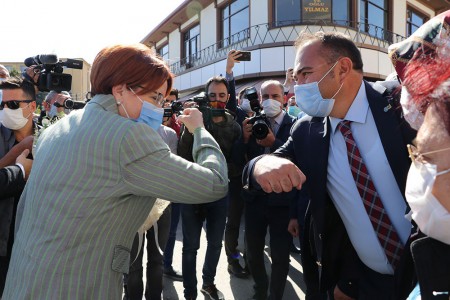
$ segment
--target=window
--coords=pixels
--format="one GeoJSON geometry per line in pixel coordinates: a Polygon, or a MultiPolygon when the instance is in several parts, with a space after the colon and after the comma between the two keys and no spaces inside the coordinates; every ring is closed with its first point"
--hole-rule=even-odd
{"type": "Polygon", "coordinates": [[[301,13],[300,4],[301,0],[275,0],[274,7],[275,22],[275,26],[282,26],[294,24],[297,24],[301,22],[301,13]]]}
{"type": "Polygon", "coordinates": [[[200,25],[197,25],[192,28],[184,33],[183,39],[184,43],[184,56],[186,64],[191,65],[192,65],[193,61],[194,61],[200,58],[200,25]]]}
{"type": "Polygon", "coordinates": [[[407,9],[407,18],[406,23],[407,21],[406,28],[406,36],[410,36],[412,34],[422,25],[428,20],[428,17],[416,11],[409,7],[407,9]]]}
{"type": "Polygon", "coordinates": [[[158,49],[157,52],[162,58],[163,60],[167,62],[169,59],[169,47],[167,43],[166,45],[158,49]]]}
{"type": "Polygon", "coordinates": [[[386,31],[388,26],[388,0],[360,0],[360,18],[361,26],[360,30],[366,32],[370,35],[374,36],[381,39],[387,40],[389,35],[386,31]]]}
{"type": "Polygon", "coordinates": [[[221,46],[226,47],[235,43],[243,40],[248,38],[249,16],[249,0],[237,0],[224,7],[221,11],[222,33],[222,42],[221,46]]]}
{"type": "Polygon", "coordinates": [[[340,25],[346,26],[350,26],[351,24],[351,17],[350,19],[351,13],[350,14],[351,8],[351,0],[333,0],[332,11],[332,15],[333,23],[340,25]]]}
{"type": "Polygon", "coordinates": [[[349,25],[350,17],[350,2],[353,0],[273,0],[274,15],[274,26],[284,26],[288,25],[299,24],[303,21],[307,22],[322,21],[328,21],[337,24],[347,26],[349,25]]]}

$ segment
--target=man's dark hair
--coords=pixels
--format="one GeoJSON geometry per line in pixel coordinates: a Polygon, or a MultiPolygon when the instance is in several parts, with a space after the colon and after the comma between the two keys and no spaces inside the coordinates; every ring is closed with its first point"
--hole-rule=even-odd
{"type": "Polygon", "coordinates": [[[178,94],[179,96],[179,92],[178,89],[172,88],[169,94],[170,95],[174,95],[176,98],[177,101],[179,99],[178,94]]]}
{"type": "Polygon", "coordinates": [[[329,64],[334,63],[341,57],[346,57],[350,58],[353,64],[353,69],[357,71],[362,72],[363,68],[363,64],[360,51],[349,37],[339,32],[326,32],[318,31],[313,34],[306,32],[301,32],[295,43],[295,48],[298,49],[308,42],[315,41],[315,40],[320,41],[321,45],[321,55],[326,59],[329,64]]]}
{"type": "Polygon", "coordinates": [[[207,81],[207,82],[205,86],[205,93],[208,94],[208,91],[210,84],[214,82],[215,83],[219,84],[221,83],[225,85],[227,89],[228,92],[229,88],[228,82],[225,77],[221,76],[215,76],[211,78],[207,81]]]}
{"type": "Polygon", "coordinates": [[[30,98],[30,100],[36,100],[36,95],[35,88],[34,84],[27,80],[23,79],[19,77],[11,77],[0,83],[0,89],[5,90],[10,90],[21,89],[26,96],[30,98]]]}

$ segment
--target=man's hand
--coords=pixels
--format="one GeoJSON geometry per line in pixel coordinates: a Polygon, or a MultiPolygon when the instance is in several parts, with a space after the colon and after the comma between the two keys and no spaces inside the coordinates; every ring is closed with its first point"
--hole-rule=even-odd
{"type": "Polygon", "coordinates": [[[243,143],[244,142],[245,144],[248,143],[249,139],[252,134],[252,129],[253,125],[248,123],[249,119],[250,118],[246,118],[242,123],[243,143]]]}
{"type": "Polygon", "coordinates": [[[303,183],[306,179],[305,175],[301,171],[296,165],[289,160],[271,155],[266,155],[257,161],[254,167],[253,176],[256,181],[266,193],[276,192],[274,193],[289,192],[294,188],[301,189],[303,183]]]}
{"type": "Polygon", "coordinates": [[[297,237],[299,236],[299,232],[300,228],[299,227],[298,220],[296,219],[290,219],[288,226],[288,231],[293,237],[297,237]]]}
{"type": "Polygon", "coordinates": [[[341,291],[337,285],[336,284],[334,291],[334,299],[337,300],[352,300],[354,299],[350,297],[345,294],[341,291]]]}
{"type": "Polygon", "coordinates": [[[203,119],[202,114],[198,109],[194,108],[185,108],[182,115],[178,116],[178,118],[179,122],[183,123],[189,131],[189,132],[193,133],[196,128],[200,127],[204,127],[203,119]]]}
{"type": "Polygon", "coordinates": [[[17,156],[16,163],[20,163],[24,168],[25,174],[24,173],[25,179],[26,180],[27,180],[31,171],[33,160],[31,159],[27,159],[28,154],[29,156],[30,151],[27,149],[25,149],[18,157],[17,156]]]}
{"type": "Polygon", "coordinates": [[[230,74],[234,71],[233,70],[235,63],[240,63],[240,61],[236,59],[241,56],[240,52],[236,50],[232,49],[234,50],[230,50],[227,57],[226,69],[226,73],[230,74]]]}
{"type": "Polygon", "coordinates": [[[263,147],[267,147],[271,148],[274,143],[276,138],[275,137],[271,129],[269,127],[269,131],[267,135],[264,139],[258,139],[256,140],[257,144],[263,147]]]}

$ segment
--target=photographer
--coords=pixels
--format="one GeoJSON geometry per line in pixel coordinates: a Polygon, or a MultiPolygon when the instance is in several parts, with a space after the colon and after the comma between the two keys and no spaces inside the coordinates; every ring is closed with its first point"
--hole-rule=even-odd
{"type": "MultiPolygon", "coordinates": [[[[181,210],[183,233],[183,245],[182,264],[184,293],[185,299],[196,299],[197,295],[196,261],[197,251],[200,246],[200,235],[203,224],[206,220],[206,234],[208,244],[203,269],[203,283],[201,291],[209,299],[222,299],[223,295],[216,287],[214,283],[217,267],[222,247],[222,241],[226,222],[228,195],[211,203],[198,205],[182,204],[181,210]]],[[[194,101],[202,112],[204,117],[205,126],[218,143],[227,161],[229,178],[240,173],[231,160],[232,154],[236,142],[240,137],[241,129],[231,114],[226,111],[225,107],[229,98],[228,83],[224,77],[217,76],[208,80],[205,88],[207,95],[194,97],[194,101]]],[[[192,134],[183,126],[178,148],[178,154],[185,159],[193,161],[192,147],[193,143],[192,134]]]]}
{"type": "MultiPolygon", "coordinates": [[[[289,200],[295,196],[295,192],[278,194],[251,194],[244,189],[243,195],[246,202],[245,219],[245,233],[247,262],[255,283],[254,287],[255,291],[254,299],[267,299],[267,293],[270,285],[269,299],[282,299],[289,268],[289,257],[292,237],[287,230],[289,221],[289,200]],[[264,248],[267,229],[269,229],[272,266],[270,283],[267,276],[264,260],[264,248]]],[[[243,136],[241,142],[242,152],[246,155],[248,160],[265,153],[270,153],[286,142],[290,134],[291,127],[296,120],[286,113],[282,108],[284,101],[284,86],[275,80],[267,80],[261,86],[261,102],[254,98],[253,94],[247,96],[250,100],[252,109],[257,112],[257,116],[245,119],[243,123],[243,136]],[[264,128],[265,122],[269,128],[265,137],[261,136],[255,137],[254,126],[258,125],[264,128]],[[263,113],[259,112],[259,103],[263,109],[263,113]]],[[[244,186],[248,186],[248,182],[243,182],[244,186]]]]}
{"type": "Polygon", "coordinates": [[[70,99],[70,94],[65,91],[57,92],[53,90],[47,94],[43,103],[44,110],[41,114],[38,121],[39,124],[42,124],[42,119],[46,116],[49,120],[53,120],[55,118],[61,118],[66,115],[64,110],[65,108],[65,103],[67,99],[70,99]]]}
{"type": "MultiPolygon", "coordinates": [[[[180,135],[180,129],[181,125],[178,121],[176,117],[176,114],[172,111],[170,111],[170,116],[164,117],[163,120],[163,125],[167,126],[171,128],[176,132],[178,138],[180,135]]],[[[178,100],[179,99],[178,94],[178,90],[174,88],[170,91],[169,95],[166,98],[163,106],[165,109],[170,108],[171,108],[172,104],[178,100]]]]}

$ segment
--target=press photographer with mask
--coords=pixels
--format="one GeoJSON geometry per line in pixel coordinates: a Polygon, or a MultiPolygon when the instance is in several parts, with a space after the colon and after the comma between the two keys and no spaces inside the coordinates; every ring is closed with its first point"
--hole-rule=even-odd
{"type": "Polygon", "coordinates": [[[41,114],[39,123],[41,123],[42,119],[44,116],[51,120],[55,118],[60,118],[66,115],[64,110],[65,108],[64,104],[67,99],[70,99],[70,95],[68,92],[64,91],[59,92],[52,90],[46,96],[44,100],[43,105],[45,109],[41,114]]]}
{"type": "Polygon", "coordinates": [[[185,109],[179,119],[193,134],[193,152],[196,162],[189,162],[171,153],[168,147],[157,133],[163,117],[162,102],[171,89],[173,78],[167,65],[157,57],[153,50],[142,44],[116,45],[102,49],[93,62],[91,73],[92,99],[85,108],[73,112],[46,129],[37,142],[35,162],[19,205],[14,248],[3,297],[9,299],[79,298],[84,299],[122,299],[122,273],[127,273],[130,260],[130,250],[135,234],[146,218],[157,197],[175,202],[194,203],[210,202],[225,196],[228,188],[226,162],[216,142],[204,128],[201,113],[196,109],[185,109]],[[168,177],[173,184],[167,187],[168,177]]]}

